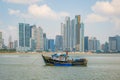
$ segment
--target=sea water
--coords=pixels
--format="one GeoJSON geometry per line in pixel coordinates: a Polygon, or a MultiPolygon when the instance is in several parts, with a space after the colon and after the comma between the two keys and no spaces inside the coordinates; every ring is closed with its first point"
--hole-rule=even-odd
{"type": "Polygon", "coordinates": [[[45,66],[44,62],[41,56],[41,54],[30,54],[26,53],[28,54],[0,54],[0,80],[120,80],[120,54],[81,54],[83,55],[77,54],[71,54],[72,57],[75,58],[83,57],[88,59],[88,63],[86,67],[79,66],[69,67],[49,66],[45,66]]]}

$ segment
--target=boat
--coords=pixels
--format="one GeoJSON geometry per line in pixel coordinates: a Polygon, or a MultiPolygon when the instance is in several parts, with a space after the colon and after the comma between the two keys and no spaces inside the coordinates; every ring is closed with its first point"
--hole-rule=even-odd
{"type": "Polygon", "coordinates": [[[42,55],[42,57],[45,63],[45,65],[50,66],[87,66],[87,64],[88,60],[85,58],[73,59],[69,59],[69,58],[68,54],[53,54],[51,57],[49,56],[42,55]]]}

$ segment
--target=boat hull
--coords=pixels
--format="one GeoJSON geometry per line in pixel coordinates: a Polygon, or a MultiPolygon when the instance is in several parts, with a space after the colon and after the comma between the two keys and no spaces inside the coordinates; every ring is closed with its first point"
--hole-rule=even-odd
{"type": "Polygon", "coordinates": [[[72,64],[70,63],[54,63],[54,66],[72,66],[72,64]]]}
{"type": "Polygon", "coordinates": [[[87,60],[85,59],[81,59],[78,61],[61,61],[52,59],[51,57],[45,56],[42,55],[42,57],[44,61],[47,66],[87,66],[87,60]]]}

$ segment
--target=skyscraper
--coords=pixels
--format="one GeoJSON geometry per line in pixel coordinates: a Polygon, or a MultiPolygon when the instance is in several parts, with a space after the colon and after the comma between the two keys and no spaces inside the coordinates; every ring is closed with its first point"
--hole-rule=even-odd
{"type": "Polygon", "coordinates": [[[33,28],[31,30],[32,34],[31,32],[30,45],[31,51],[36,51],[36,46],[37,34],[37,29],[36,25],[32,25],[31,27],[33,28]]]}
{"type": "Polygon", "coordinates": [[[2,32],[0,32],[0,50],[2,47],[2,43],[3,45],[2,41],[3,43],[2,38],[2,32]]]}
{"type": "Polygon", "coordinates": [[[110,52],[120,52],[120,36],[116,36],[112,37],[109,37],[109,48],[110,52]]]}
{"type": "Polygon", "coordinates": [[[95,38],[97,37],[92,37],[91,39],[90,37],[88,44],[89,46],[88,47],[89,51],[96,52],[98,50],[100,50],[100,41],[95,38]]]}
{"type": "Polygon", "coordinates": [[[37,33],[36,46],[36,50],[39,51],[43,51],[43,47],[44,49],[43,44],[43,31],[41,27],[38,27],[37,29],[37,33]]]}
{"type": "Polygon", "coordinates": [[[55,50],[54,43],[54,39],[48,39],[48,50],[54,52],[55,50]]]}
{"type": "Polygon", "coordinates": [[[16,40],[14,40],[14,48],[15,50],[18,46],[18,41],[16,40]]]}
{"type": "Polygon", "coordinates": [[[65,20],[65,50],[70,51],[70,17],[66,17],[65,20]]]}
{"type": "Polygon", "coordinates": [[[43,36],[44,47],[44,51],[48,51],[48,40],[46,36],[46,33],[44,33],[43,36]]]}
{"type": "Polygon", "coordinates": [[[63,23],[61,23],[61,35],[63,39],[63,50],[65,50],[65,24],[63,23]]]}
{"type": "Polygon", "coordinates": [[[84,51],[87,52],[88,50],[88,36],[84,37],[84,51]]]}
{"type": "Polygon", "coordinates": [[[9,40],[8,43],[9,41],[8,47],[9,49],[13,49],[14,48],[12,40],[12,38],[13,37],[9,36],[9,40]]]}
{"type": "Polygon", "coordinates": [[[84,52],[84,24],[82,22],[80,25],[80,52],[84,52]]]}
{"type": "Polygon", "coordinates": [[[31,32],[31,28],[29,24],[23,23],[19,23],[19,46],[22,47],[30,47],[30,42],[31,32]]]}
{"type": "Polygon", "coordinates": [[[30,44],[31,32],[31,28],[32,28],[29,24],[23,23],[19,23],[19,48],[18,46],[17,51],[26,51],[30,50],[30,44]]]}
{"type": "Polygon", "coordinates": [[[63,49],[63,39],[61,35],[57,35],[55,41],[55,50],[58,51],[62,51],[63,49]]]}
{"type": "Polygon", "coordinates": [[[76,45],[76,51],[80,51],[80,15],[76,15],[75,18],[75,25],[76,31],[75,29],[76,34],[75,32],[76,36],[76,42],[75,47],[76,45]]]}
{"type": "Polygon", "coordinates": [[[63,37],[63,50],[72,51],[79,51],[83,52],[84,50],[84,24],[82,23],[80,23],[80,15],[76,15],[75,18],[75,19],[70,20],[70,17],[66,17],[65,19],[65,23],[61,23],[61,34],[63,37]]]}
{"type": "Polygon", "coordinates": [[[74,23],[75,25],[75,21],[76,20],[72,19],[70,25],[70,34],[69,32],[70,36],[70,51],[73,51],[75,48],[75,43],[76,39],[75,34],[76,30],[75,32],[75,27],[74,23]]]}

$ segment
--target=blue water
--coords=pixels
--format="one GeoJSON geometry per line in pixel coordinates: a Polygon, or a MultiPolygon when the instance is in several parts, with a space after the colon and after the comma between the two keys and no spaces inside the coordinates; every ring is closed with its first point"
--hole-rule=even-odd
{"type": "Polygon", "coordinates": [[[101,54],[83,55],[70,55],[73,57],[80,58],[78,57],[83,57],[88,59],[88,63],[87,67],[73,66],[75,67],[67,67],[59,66],[61,67],[55,66],[45,66],[41,56],[40,54],[0,54],[0,80],[120,80],[120,54],[101,54]]]}

